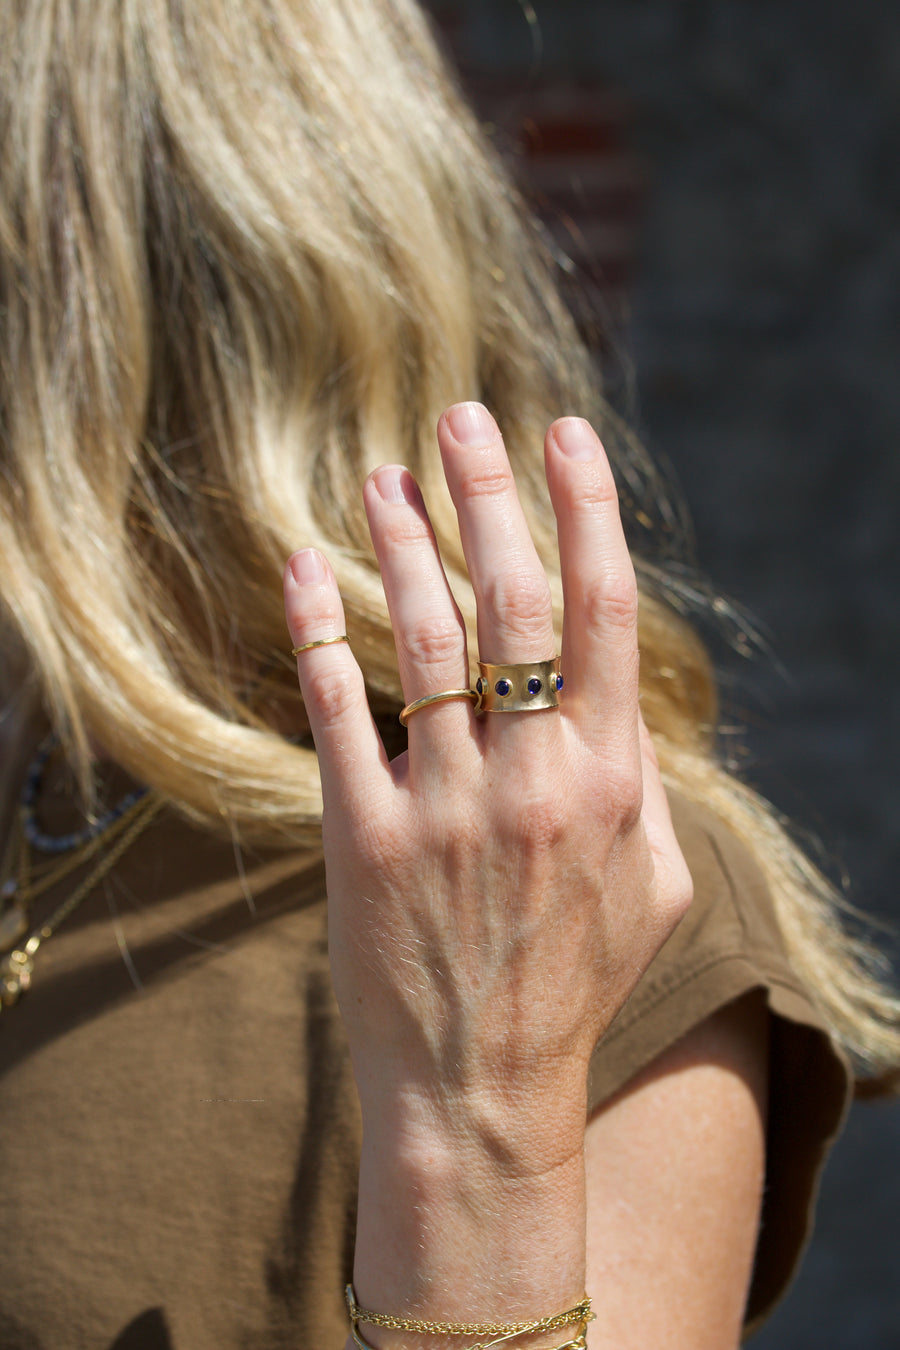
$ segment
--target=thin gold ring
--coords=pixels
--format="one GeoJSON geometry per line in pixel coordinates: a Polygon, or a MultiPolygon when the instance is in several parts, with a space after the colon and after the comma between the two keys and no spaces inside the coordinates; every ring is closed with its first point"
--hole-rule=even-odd
{"type": "Polygon", "coordinates": [[[311,641],[291,649],[291,655],[296,656],[311,649],[321,647],[338,643],[349,642],[349,637],[346,634],[337,636],[311,641]]]}
{"type": "Polygon", "coordinates": [[[448,690],[425,696],[412,702],[403,708],[398,717],[402,725],[406,727],[409,719],[414,713],[426,707],[443,701],[463,699],[471,701],[476,707],[480,702],[480,696],[474,689],[470,688],[448,690]]]}

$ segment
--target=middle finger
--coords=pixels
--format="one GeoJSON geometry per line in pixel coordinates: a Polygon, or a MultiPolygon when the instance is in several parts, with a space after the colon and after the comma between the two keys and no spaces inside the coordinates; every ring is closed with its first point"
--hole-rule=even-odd
{"type": "MultiPolygon", "coordinates": [[[[448,485],[458,516],[462,543],[476,599],[479,658],[493,664],[543,662],[556,655],[550,588],[528,528],[500,432],[492,416],[477,402],[451,406],[439,421],[438,436],[448,485]]],[[[541,716],[541,723],[557,721],[551,712],[541,716]]],[[[497,715],[485,714],[492,724],[497,715]]],[[[504,726],[511,714],[503,714],[504,726]]]]}

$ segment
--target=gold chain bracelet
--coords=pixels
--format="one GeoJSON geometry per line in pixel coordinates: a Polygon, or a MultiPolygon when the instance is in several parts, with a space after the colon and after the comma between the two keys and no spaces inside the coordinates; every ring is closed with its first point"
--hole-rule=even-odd
{"type": "MultiPolygon", "coordinates": [[[[552,1350],[587,1350],[586,1327],[586,1322],[593,1319],[593,1315],[586,1319],[581,1331],[577,1336],[563,1344],[552,1348],[552,1350]]],[[[352,1323],[350,1330],[351,1336],[358,1350],[376,1350],[359,1333],[356,1323],[352,1323]]],[[[512,1338],[511,1334],[506,1334],[486,1342],[480,1342],[467,1350],[488,1350],[492,1347],[512,1338]]]]}
{"type": "Polygon", "coordinates": [[[572,1309],[546,1317],[518,1323],[488,1323],[480,1322],[458,1323],[429,1321],[376,1312],[363,1308],[357,1303],[352,1284],[345,1286],[345,1297],[352,1327],[364,1322],[390,1329],[412,1332],[417,1334],[494,1336],[505,1339],[526,1334],[554,1330],[592,1320],[590,1299],[587,1295],[572,1309]]]}

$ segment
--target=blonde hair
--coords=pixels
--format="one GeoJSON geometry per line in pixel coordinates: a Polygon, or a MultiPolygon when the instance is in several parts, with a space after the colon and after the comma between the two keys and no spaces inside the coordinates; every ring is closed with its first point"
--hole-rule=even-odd
{"type": "Polygon", "coordinates": [[[554,528],[537,451],[550,418],[574,410],[598,424],[617,473],[642,588],[642,703],[668,782],[711,807],[751,847],[768,877],[791,956],[840,1041],[870,1075],[884,1074],[900,1061],[899,1009],[871,972],[871,953],[842,932],[832,891],[767,806],[716,761],[716,688],[705,648],[681,613],[695,604],[672,567],[649,559],[679,515],[639,445],[603,403],[592,364],[558,295],[553,266],[471,115],[454,90],[422,15],[410,0],[209,0],[191,6],[160,0],[17,0],[0,17],[3,75],[0,279],[2,309],[0,559],[9,629],[23,645],[90,801],[92,736],[124,766],[206,825],[319,850],[320,779],[297,703],[298,745],[278,731],[276,711],[294,687],[278,581],[285,555],[302,544],[323,548],[338,574],[353,648],[364,669],[374,709],[393,719],[401,700],[387,611],[359,500],[365,474],[384,460],[404,460],[420,481],[461,610],[472,628],[473,605],[456,528],[433,441],[440,410],[459,398],[483,399],[502,424],[535,536],[559,600],[554,528]]]}

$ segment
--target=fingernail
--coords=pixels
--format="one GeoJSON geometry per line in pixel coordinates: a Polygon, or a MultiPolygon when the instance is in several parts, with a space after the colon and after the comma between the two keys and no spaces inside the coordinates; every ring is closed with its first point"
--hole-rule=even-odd
{"type": "Polygon", "coordinates": [[[453,436],[459,444],[471,446],[484,445],[493,439],[496,433],[496,425],[491,415],[482,404],[475,402],[464,402],[452,406],[446,413],[446,421],[453,436]]]}
{"type": "Polygon", "coordinates": [[[580,417],[566,417],[556,422],[554,430],[554,436],[559,447],[566,456],[577,460],[588,460],[596,457],[599,443],[597,436],[588,422],[580,417]]]}
{"type": "Polygon", "coordinates": [[[299,585],[309,585],[323,582],[327,576],[323,558],[316,549],[307,549],[294,554],[290,560],[290,570],[295,582],[299,585]]]}
{"type": "Polygon", "coordinates": [[[418,487],[410,472],[402,466],[388,465],[377,469],[373,474],[373,482],[383,501],[391,503],[416,505],[422,499],[418,487]]]}

